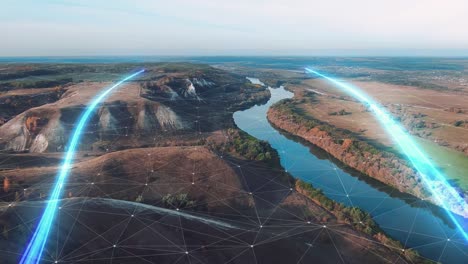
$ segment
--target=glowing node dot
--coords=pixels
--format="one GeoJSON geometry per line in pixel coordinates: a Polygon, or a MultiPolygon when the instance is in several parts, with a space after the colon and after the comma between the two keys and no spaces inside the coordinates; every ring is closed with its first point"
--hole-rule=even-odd
{"type": "Polygon", "coordinates": [[[179,208],[177,208],[176,211],[179,211],[179,208]]]}
{"type": "Polygon", "coordinates": [[[192,182],[192,185],[196,184],[194,183],[196,182],[192,182]]]}
{"type": "Polygon", "coordinates": [[[447,241],[450,241],[450,238],[448,238],[447,241]]]}
{"type": "Polygon", "coordinates": [[[311,224],[311,222],[309,221],[307,221],[307,224],[311,224]]]}
{"type": "Polygon", "coordinates": [[[189,254],[188,250],[187,252],[186,250],[185,254],[189,254]]]}
{"type": "Polygon", "coordinates": [[[323,228],[327,228],[327,226],[325,225],[323,225],[323,228]]]}
{"type": "Polygon", "coordinates": [[[255,245],[250,245],[251,248],[255,247],[253,246],[255,245]]]}
{"type": "Polygon", "coordinates": [[[113,245],[114,248],[116,248],[116,245],[113,245]]]}
{"type": "Polygon", "coordinates": [[[133,213],[131,216],[132,217],[134,217],[133,213]]]}

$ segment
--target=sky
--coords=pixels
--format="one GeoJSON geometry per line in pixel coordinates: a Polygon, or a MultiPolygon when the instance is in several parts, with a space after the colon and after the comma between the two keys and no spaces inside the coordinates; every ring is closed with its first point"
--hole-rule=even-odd
{"type": "Polygon", "coordinates": [[[383,55],[468,56],[468,1],[462,0],[270,0],[164,0],[63,0],[2,0],[0,11],[0,56],[59,56],[138,55],[194,56],[205,55],[327,55],[383,55]]]}

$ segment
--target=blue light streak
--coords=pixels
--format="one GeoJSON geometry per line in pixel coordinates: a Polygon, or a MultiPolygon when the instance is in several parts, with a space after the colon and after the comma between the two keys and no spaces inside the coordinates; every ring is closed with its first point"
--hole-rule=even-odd
{"type": "Polygon", "coordinates": [[[325,79],[351,95],[369,108],[374,114],[377,119],[397,144],[418,172],[426,186],[436,200],[443,208],[465,240],[468,241],[468,234],[464,229],[461,222],[455,216],[452,212],[451,205],[457,205],[464,209],[468,208],[466,202],[454,188],[448,183],[446,179],[417,145],[401,125],[393,119],[391,115],[379,104],[370,98],[358,88],[346,83],[327,76],[309,68],[305,68],[306,72],[314,74],[325,79]],[[443,193],[439,192],[433,185],[437,182],[443,186],[443,193]]]}
{"type": "Polygon", "coordinates": [[[116,83],[111,87],[106,89],[102,93],[95,97],[80,118],[78,123],[74,131],[66,153],[65,159],[58,173],[56,182],[52,191],[45,210],[37,227],[20,261],[21,264],[39,263],[53,222],[59,201],[62,189],[65,183],[73,161],[74,154],[80,140],[82,132],[86,126],[89,119],[98,104],[116,88],[123,83],[144,72],[144,70],[140,70],[116,83]]]}

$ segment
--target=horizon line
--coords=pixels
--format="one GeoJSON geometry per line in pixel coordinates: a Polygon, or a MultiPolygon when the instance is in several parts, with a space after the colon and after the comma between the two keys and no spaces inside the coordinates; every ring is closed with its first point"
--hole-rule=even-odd
{"type": "Polygon", "coordinates": [[[313,57],[317,58],[324,57],[358,58],[403,58],[407,57],[420,58],[468,58],[468,53],[466,54],[436,54],[432,55],[428,54],[355,54],[284,54],[262,54],[258,55],[240,54],[212,54],[208,55],[194,54],[190,55],[186,54],[160,54],[162,55],[154,54],[137,55],[127,54],[111,54],[85,55],[87,54],[79,55],[7,55],[0,55],[0,59],[13,59],[36,58],[159,58],[182,58],[205,57],[230,57],[234,58],[239,57],[304,57],[313,57]]]}

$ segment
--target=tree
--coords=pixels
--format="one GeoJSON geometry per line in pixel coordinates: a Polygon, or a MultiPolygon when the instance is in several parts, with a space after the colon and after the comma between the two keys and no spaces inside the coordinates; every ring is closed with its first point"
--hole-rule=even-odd
{"type": "Polygon", "coordinates": [[[3,188],[4,192],[8,192],[10,188],[10,179],[9,181],[8,177],[5,177],[3,183],[3,188]]]}

